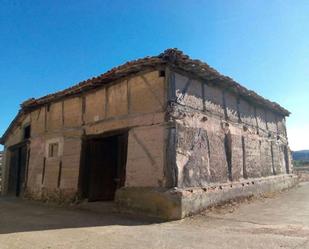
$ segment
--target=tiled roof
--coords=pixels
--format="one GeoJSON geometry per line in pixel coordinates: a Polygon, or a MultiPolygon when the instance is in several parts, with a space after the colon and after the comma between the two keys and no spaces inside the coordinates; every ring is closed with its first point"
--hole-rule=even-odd
{"type": "Polygon", "coordinates": [[[80,93],[103,85],[126,76],[151,68],[155,68],[161,65],[167,65],[173,68],[190,73],[208,82],[211,82],[221,87],[228,88],[245,97],[249,98],[258,104],[269,108],[284,115],[289,115],[289,112],[278,104],[270,101],[262,97],[253,91],[251,91],[241,85],[230,78],[221,74],[207,64],[199,60],[194,60],[177,49],[168,49],[158,56],[148,57],[128,62],[118,67],[116,67],[99,76],[81,82],[67,89],[36,99],[33,98],[26,101],[20,106],[23,108],[31,108],[51,102],[64,97],[80,93]]]}
{"type": "Polygon", "coordinates": [[[195,76],[205,81],[220,86],[218,87],[226,88],[242,96],[259,105],[264,106],[280,114],[288,116],[290,112],[279,105],[264,98],[253,91],[249,90],[230,78],[221,74],[207,64],[199,60],[194,60],[192,59],[181,51],[177,49],[168,49],[157,56],[147,57],[140,59],[131,61],[110,70],[105,73],[98,76],[79,83],[67,89],[36,99],[32,98],[26,101],[21,104],[21,109],[17,117],[13,121],[6,132],[1,139],[0,142],[2,142],[7,133],[20,115],[26,111],[62,98],[78,94],[103,85],[124,77],[149,69],[155,69],[159,66],[167,65],[172,69],[183,71],[195,76]]]}

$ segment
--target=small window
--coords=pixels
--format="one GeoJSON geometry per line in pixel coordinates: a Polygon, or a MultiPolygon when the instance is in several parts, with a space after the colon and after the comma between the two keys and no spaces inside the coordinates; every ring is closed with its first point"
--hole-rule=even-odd
{"type": "Polygon", "coordinates": [[[53,143],[49,144],[48,158],[49,157],[57,157],[58,155],[58,147],[59,149],[58,143],[53,143]]]}
{"type": "Polygon", "coordinates": [[[165,77],[165,71],[164,70],[160,70],[159,73],[159,77],[165,77]]]}
{"type": "Polygon", "coordinates": [[[24,130],[24,139],[29,139],[31,135],[31,126],[29,125],[25,127],[24,130]]]}

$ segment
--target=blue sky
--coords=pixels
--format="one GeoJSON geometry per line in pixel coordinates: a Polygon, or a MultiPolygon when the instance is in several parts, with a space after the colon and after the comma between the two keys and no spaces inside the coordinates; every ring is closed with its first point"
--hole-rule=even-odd
{"type": "Polygon", "coordinates": [[[123,0],[103,1],[55,0],[51,1],[23,0],[0,0],[0,104],[1,108],[0,123],[0,133],[2,134],[18,111],[21,102],[31,97],[38,97],[70,86],[80,81],[102,73],[111,68],[132,59],[158,54],[167,48],[176,47],[182,50],[193,58],[201,59],[224,74],[230,76],[240,83],[265,97],[277,102],[291,111],[292,115],[288,119],[288,133],[292,150],[309,149],[309,113],[308,109],[309,89],[309,0],[290,1],[220,0],[209,1],[160,0],[123,0]]]}

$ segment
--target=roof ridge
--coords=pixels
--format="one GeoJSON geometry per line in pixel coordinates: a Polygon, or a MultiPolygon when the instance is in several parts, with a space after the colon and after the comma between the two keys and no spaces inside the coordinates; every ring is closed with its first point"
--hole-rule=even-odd
{"type": "Polygon", "coordinates": [[[127,62],[119,66],[113,68],[100,75],[80,82],[70,87],[60,91],[37,98],[31,98],[25,101],[21,105],[22,109],[34,107],[45,104],[57,99],[85,91],[121,78],[138,72],[148,68],[152,68],[157,65],[161,65],[168,64],[168,65],[196,75],[210,82],[211,82],[223,85],[227,88],[232,88],[241,95],[253,98],[257,103],[265,106],[283,114],[288,115],[291,113],[278,104],[264,98],[253,91],[248,89],[229,77],[223,75],[203,61],[196,59],[192,59],[182,51],[177,48],[170,48],[155,56],[149,56],[130,61],[127,62]]]}
{"type": "Polygon", "coordinates": [[[233,89],[234,92],[246,98],[250,98],[256,103],[283,115],[288,116],[290,112],[276,103],[264,98],[253,91],[248,89],[235,81],[231,78],[223,75],[206,63],[196,59],[192,59],[182,51],[176,48],[170,48],[155,56],[149,56],[130,61],[111,69],[100,75],[80,82],[70,87],[60,91],[37,98],[30,98],[21,104],[21,108],[16,116],[3,136],[0,140],[1,143],[10,129],[20,115],[30,109],[70,96],[104,85],[116,80],[139,72],[144,70],[157,68],[160,66],[167,65],[173,69],[177,69],[195,75],[200,78],[219,87],[233,89]]]}
{"type": "Polygon", "coordinates": [[[162,53],[157,56],[158,58],[162,58],[162,59],[167,61],[174,62],[180,59],[190,59],[190,57],[188,55],[184,54],[184,52],[176,48],[171,48],[167,49],[162,53]]]}

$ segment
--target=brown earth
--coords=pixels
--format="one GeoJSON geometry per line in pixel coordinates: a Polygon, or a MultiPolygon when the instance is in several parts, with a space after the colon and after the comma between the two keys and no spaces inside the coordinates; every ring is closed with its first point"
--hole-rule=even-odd
{"type": "Polygon", "coordinates": [[[110,248],[126,248],[131,249],[150,248],[205,248],[209,249],[216,248],[235,248],[239,249],[246,248],[309,248],[309,183],[302,183],[300,186],[285,192],[264,198],[247,199],[241,203],[230,203],[218,208],[207,210],[202,214],[179,221],[163,222],[106,212],[80,210],[48,206],[38,203],[12,198],[0,198],[0,249],[23,248],[110,248]]]}

